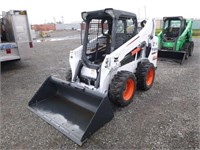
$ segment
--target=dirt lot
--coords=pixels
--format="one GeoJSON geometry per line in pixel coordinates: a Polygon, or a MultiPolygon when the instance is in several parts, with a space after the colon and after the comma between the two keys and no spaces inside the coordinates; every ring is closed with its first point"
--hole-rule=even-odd
{"type": "MultiPolygon", "coordinates": [[[[133,102],[128,106],[124,108],[117,108],[114,113],[115,117],[108,123],[94,134],[90,138],[81,148],[79,146],[34,114],[27,108],[27,104],[40,86],[48,76],[58,74],[63,80],[66,71],[69,66],[68,61],[68,57],[69,51],[80,45],[80,39],[71,39],[62,41],[44,42],[35,43],[32,53],[30,58],[12,62],[2,63],[1,68],[1,117],[0,121],[1,125],[1,143],[0,149],[90,149],[159,149],[163,148],[168,149],[187,149],[200,148],[200,112],[200,107],[199,103],[200,99],[200,50],[200,39],[194,39],[195,45],[193,56],[188,59],[184,64],[180,65],[174,62],[158,61],[158,67],[153,87],[148,92],[143,92],[137,91],[133,102]]],[[[74,31],[69,35],[74,35],[74,31]]]]}

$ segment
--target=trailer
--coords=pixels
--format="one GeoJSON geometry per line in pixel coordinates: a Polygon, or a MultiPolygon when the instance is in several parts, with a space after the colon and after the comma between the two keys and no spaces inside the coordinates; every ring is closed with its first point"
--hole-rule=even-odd
{"type": "Polygon", "coordinates": [[[27,48],[26,50],[27,54],[29,50],[31,48],[33,48],[33,42],[31,34],[31,30],[30,25],[28,19],[27,11],[25,10],[11,10],[7,12],[3,11],[1,16],[0,19],[0,32],[1,30],[0,37],[0,62],[15,60],[19,60],[21,59],[21,55],[25,52],[23,51],[21,51],[21,46],[22,44],[26,44],[27,48]]]}

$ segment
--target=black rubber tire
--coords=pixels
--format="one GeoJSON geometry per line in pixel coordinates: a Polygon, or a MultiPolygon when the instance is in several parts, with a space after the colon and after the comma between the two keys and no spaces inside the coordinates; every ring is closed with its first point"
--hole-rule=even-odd
{"type": "Polygon", "coordinates": [[[189,50],[189,56],[192,56],[194,46],[194,42],[192,41],[190,41],[189,50]]]}
{"type": "Polygon", "coordinates": [[[108,95],[111,101],[115,104],[121,107],[122,107],[126,106],[132,102],[134,94],[135,94],[136,88],[136,78],[134,74],[130,72],[126,71],[121,71],[114,75],[114,76],[110,84],[108,95]],[[132,92],[128,99],[125,100],[123,95],[126,88],[126,85],[128,81],[129,81],[133,82],[133,87],[134,87],[132,92]]]}
{"type": "Polygon", "coordinates": [[[69,69],[66,74],[66,78],[65,76],[66,81],[71,81],[72,79],[72,73],[71,69],[69,69]]]}
{"type": "Polygon", "coordinates": [[[181,49],[181,51],[185,51],[186,52],[185,56],[185,60],[187,60],[189,56],[189,48],[190,44],[191,43],[187,42],[185,43],[184,43],[181,49]]]}
{"type": "Polygon", "coordinates": [[[155,68],[153,64],[149,62],[141,62],[138,64],[137,73],[136,71],[137,83],[137,89],[144,91],[149,90],[152,86],[154,81],[155,75],[155,68]],[[150,84],[147,84],[147,77],[150,70],[151,68],[152,70],[152,72],[153,76],[152,76],[150,84]]]}

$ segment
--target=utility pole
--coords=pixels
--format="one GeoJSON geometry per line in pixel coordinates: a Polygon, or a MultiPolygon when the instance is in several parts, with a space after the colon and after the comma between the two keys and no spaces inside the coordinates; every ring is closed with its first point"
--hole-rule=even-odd
{"type": "Polygon", "coordinates": [[[62,17],[62,24],[64,24],[64,19],[62,15],[61,19],[62,17]]]}
{"type": "Polygon", "coordinates": [[[146,20],[146,6],[144,6],[144,8],[145,18],[146,20]]]}
{"type": "Polygon", "coordinates": [[[54,22],[54,24],[56,24],[56,20],[54,16],[53,18],[54,22]]]}
{"type": "Polygon", "coordinates": [[[140,9],[138,7],[138,21],[140,18],[140,9]]]}

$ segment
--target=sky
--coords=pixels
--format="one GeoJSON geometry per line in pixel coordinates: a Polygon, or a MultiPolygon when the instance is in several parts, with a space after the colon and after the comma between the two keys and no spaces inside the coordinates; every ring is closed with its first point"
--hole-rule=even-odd
{"type": "Polygon", "coordinates": [[[41,24],[46,23],[63,21],[66,23],[81,22],[82,20],[81,16],[81,12],[86,11],[98,10],[100,9],[111,8],[123,10],[135,13],[139,19],[147,18],[151,17],[156,18],[161,18],[165,16],[182,16],[186,18],[200,18],[200,8],[198,0],[188,0],[190,1],[182,0],[71,0],[70,2],[67,0],[0,0],[0,14],[2,11],[17,10],[27,10],[30,24],[41,24]]]}

